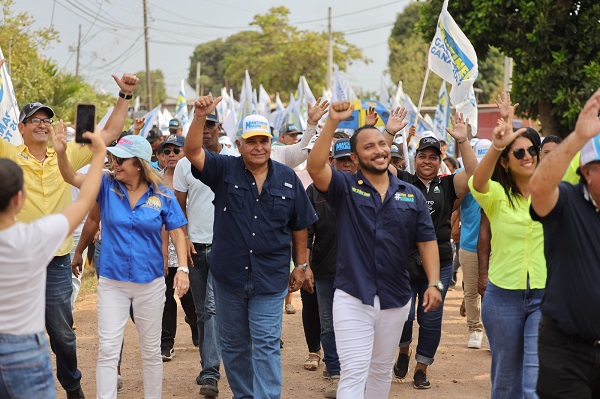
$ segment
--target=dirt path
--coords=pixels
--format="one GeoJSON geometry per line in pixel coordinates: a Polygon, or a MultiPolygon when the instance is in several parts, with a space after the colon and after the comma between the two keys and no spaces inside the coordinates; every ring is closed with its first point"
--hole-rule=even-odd
{"type": "MultiPolygon", "coordinates": [[[[436,363],[429,368],[428,377],[432,384],[432,389],[419,391],[412,388],[412,377],[404,381],[394,380],[389,398],[488,398],[490,390],[489,370],[491,358],[488,350],[473,350],[466,347],[468,336],[465,319],[458,314],[462,296],[459,283],[456,290],[448,293],[445,306],[442,340],[436,356],[436,363]]],[[[302,329],[300,295],[296,292],[293,303],[298,311],[295,315],[283,315],[283,339],[285,343],[282,353],[283,373],[283,384],[282,399],[305,398],[318,399],[323,398],[323,391],[329,382],[322,378],[323,364],[316,372],[306,371],[301,367],[308,353],[302,329]]],[[[175,358],[170,362],[164,363],[163,398],[201,398],[195,379],[200,370],[198,349],[192,345],[190,331],[184,321],[183,310],[178,308],[178,331],[175,346],[175,358]]],[[[75,308],[74,317],[77,328],[77,338],[79,367],[83,374],[82,387],[88,398],[95,397],[95,369],[97,354],[97,330],[96,295],[92,285],[91,289],[79,296],[75,308]]],[[[142,372],[135,327],[130,321],[126,327],[122,372],[125,383],[125,392],[118,396],[122,399],[132,399],[143,398],[142,372]]],[[[220,398],[232,398],[224,373],[219,385],[220,398]]],[[[65,398],[64,390],[58,389],[58,398],[65,398]]],[[[412,376],[413,362],[408,375],[412,376]]]]}

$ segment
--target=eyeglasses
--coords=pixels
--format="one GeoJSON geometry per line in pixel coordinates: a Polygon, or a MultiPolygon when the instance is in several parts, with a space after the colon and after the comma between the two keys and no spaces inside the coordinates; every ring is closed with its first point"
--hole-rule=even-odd
{"type": "Polygon", "coordinates": [[[538,151],[537,147],[533,145],[526,149],[522,148],[517,149],[512,152],[514,156],[517,160],[522,160],[525,156],[525,151],[526,151],[533,157],[537,155],[538,151]]]}
{"type": "Polygon", "coordinates": [[[109,163],[116,162],[117,164],[117,165],[121,166],[126,159],[127,158],[121,158],[116,156],[111,153],[108,154],[108,159],[109,163]]]}
{"type": "Polygon", "coordinates": [[[53,123],[53,119],[47,118],[43,119],[39,118],[31,118],[29,119],[24,121],[23,123],[25,123],[29,122],[35,125],[40,125],[42,122],[46,125],[52,125],[53,123]]]}
{"type": "Polygon", "coordinates": [[[163,154],[167,156],[171,154],[172,151],[175,155],[179,155],[181,151],[181,149],[179,148],[175,148],[173,149],[165,149],[163,150],[163,154]]]}

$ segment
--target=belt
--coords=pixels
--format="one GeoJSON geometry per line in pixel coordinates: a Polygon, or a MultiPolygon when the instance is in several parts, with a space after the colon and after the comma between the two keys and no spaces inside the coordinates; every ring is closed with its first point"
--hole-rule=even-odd
{"type": "Polygon", "coordinates": [[[197,245],[203,248],[209,248],[213,245],[211,244],[195,243],[193,244],[196,245],[197,245]]]}

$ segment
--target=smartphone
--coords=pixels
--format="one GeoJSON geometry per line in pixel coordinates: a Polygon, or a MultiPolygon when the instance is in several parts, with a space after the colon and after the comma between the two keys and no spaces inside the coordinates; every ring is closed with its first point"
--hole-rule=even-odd
{"type": "Polygon", "coordinates": [[[94,132],[96,123],[96,109],[95,105],[91,104],[77,104],[75,121],[76,123],[76,128],[75,141],[78,143],[88,143],[92,142],[88,139],[83,138],[83,134],[86,132],[94,132]]]}

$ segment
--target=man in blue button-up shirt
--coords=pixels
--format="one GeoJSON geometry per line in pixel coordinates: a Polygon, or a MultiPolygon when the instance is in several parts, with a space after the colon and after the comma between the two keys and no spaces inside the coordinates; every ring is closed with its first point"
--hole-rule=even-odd
{"type": "MultiPolygon", "coordinates": [[[[366,126],[356,131],[351,139],[352,160],[359,168],[357,174],[352,175],[334,170],[327,164],[329,144],[340,121],[350,117],[353,110],[350,102],[338,102],[331,105],[327,122],[309,157],[307,167],[317,189],[325,193],[336,214],[337,226],[338,257],[333,310],[334,327],[341,368],[341,375],[336,398],[388,398],[396,346],[409,311],[411,291],[407,269],[411,247],[416,244],[420,251],[424,268],[430,282],[439,281],[439,260],[436,236],[424,196],[412,185],[402,182],[388,170],[391,158],[390,149],[381,133],[372,126],[366,126]]],[[[425,294],[423,305],[427,311],[437,308],[442,300],[438,288],[432,287],[425,294]]]]}
{"type": "Polygon", "coordinates": [[[208,263],[217,266],[211,270],[214,279],[217,310],[217,321],[221,343],[222,357],[230,386],[235,398],[277,398],[281,396],[282,374],[279,341],[282,319],[281,304],[288,291],[296,291],[302,286],[306,264],[307,227],[316,221],[317,217],[299,179],[291,168],[270,160],[271,134],[267,119],[257,115],[250,115],[243,120],[241,134],[236,142],[241,156],[236,158],[205,151],[202,147],[202,132],[206,119],[221,99],[213,100],[211,96],[199,98],[194,105],[195,115],[186,138],[185,152],[192,165],[192,174],[214,190],[215,219],[213,244],[208,263]],[[289,274],[289,261],[291,254],[290,241],[294,244],[297,267],[289,274]]]}

